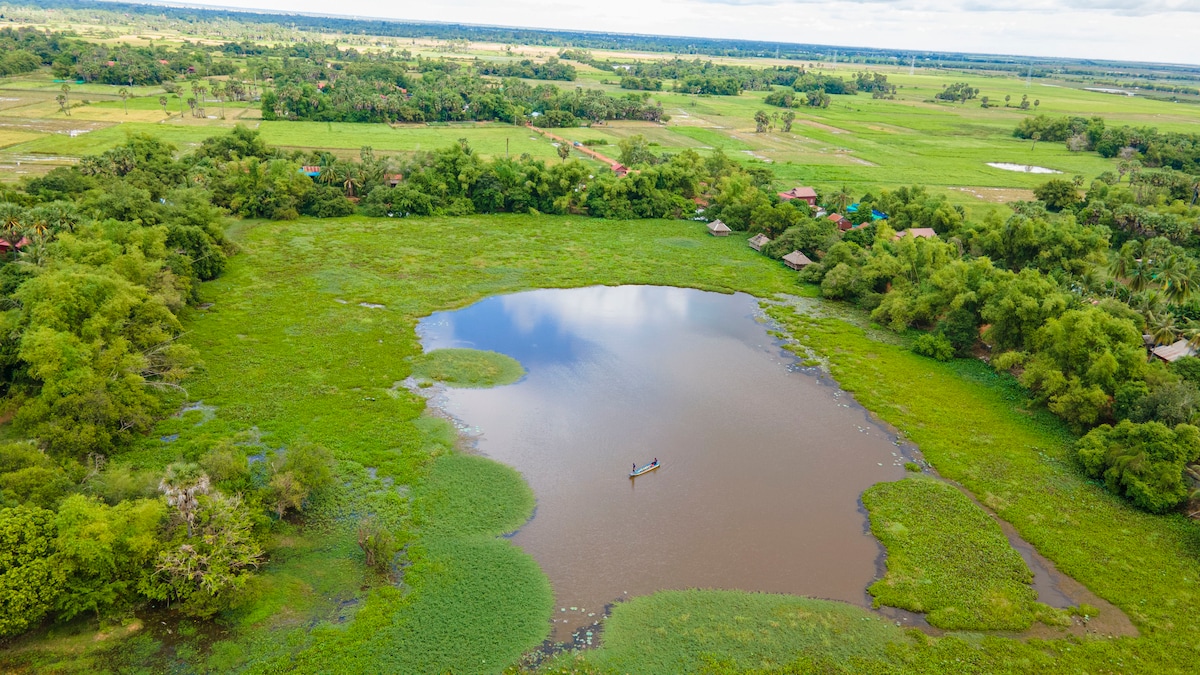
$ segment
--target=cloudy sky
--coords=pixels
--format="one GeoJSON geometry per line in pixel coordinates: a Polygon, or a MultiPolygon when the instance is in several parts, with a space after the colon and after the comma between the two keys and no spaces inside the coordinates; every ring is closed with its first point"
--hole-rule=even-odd
{"type": "Polygon", "coordinates": [[[834,0],[498,0],[346,0],[332,4],[326,0],[221,0],[191,4],[495,25],[770,40],[822,44],[991,53],[1076,57],[1200,64],[1200,0],[834,0]]]}

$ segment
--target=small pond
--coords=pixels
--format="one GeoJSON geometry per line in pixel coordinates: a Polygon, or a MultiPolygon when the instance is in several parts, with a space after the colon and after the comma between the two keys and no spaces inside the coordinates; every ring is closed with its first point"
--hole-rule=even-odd
{"type": "Polygon", "coordinates": [[[1032,165],[1010,163],[998,162],[990,162],[986,164],[991,167],[1007,171],[1031,173],[1036,174],[1060,174],[1064,172],[1049,168],[1032,165]]]}
{"type": "Polygon", "coordinates": [[[540,563],[556,592],[556,638],[596,619],[610,602],[659,590],[699,587],[792,593],[864,604],[883,551],[871,533],[858,497],[871,484],[903,478],[903,456],[892,436],[827,379],[802,368],[769,334],[755,297],[672,288],[627,286],[535,291],[487,299],[462,310],[433,314],[418,326],[426,350],[459,346],[500,352],[519,360],[529,373],[517,384],[486,390],[450,389],[439,399],[444,411],[477,432],[477,450],[520,471],[537,495],[536,514],[512,539],[540,563]],[[631,481],[628,475],[632,465],[660,460],[661,469],[631,481]]]}

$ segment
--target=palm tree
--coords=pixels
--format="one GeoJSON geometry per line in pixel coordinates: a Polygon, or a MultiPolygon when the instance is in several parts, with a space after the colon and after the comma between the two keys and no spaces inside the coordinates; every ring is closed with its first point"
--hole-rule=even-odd
{"type": "Polygon", "coordinates": [[[1143,258],[1135,260],[1129,275],[1129,280],[1128,284],[1131,290],[1135,292],[1140,292],[1152,285],[1155,280],[1155,271],[1153,266],[1143,258]]]}
{"type": "Polygon", "coordinates": [[[60,90],[61,101],[59,101],[64,113],[68,116],[70,116],[69,96],[70,86],[66,84],[63,84],[60,90]]]}
{"type": "Polygon", "coordinates": [[[9,245],[14,261],[18,253],[18,247],[22,240],[26,239],[28,230],[26,226],[24,209],[14,203],[6,202],[0,202],[0,239],[9,245]]]}
{"type": "Polygon", "coordinates": [[[128,112],[127,101],[130,96],[130,91],[126,88],[122,87],[118,92],[118,94],[123,102],[124,108],[124,112],[127,116],[128,112]]]}
{"type": "Polygon", "coordinates": [[[1185,304],[1191,299],[1196,287],[1196,263],[1190,259],[1171,256],[1163,267],[1160,276],[1163,286],[1163,292],[1168,301],[1181,305],[1185,304]]]}
{"type": "Polygon", "coordinates": [[[164,115],[168,115],[166,108],[168,101],[167,96],[160,96],[158,100],[159,103],[162,108],[164,115]]]}
{"type": "Polygon", "coordinates": [[[1151,313],[1147,314],[1147,327],[1156,344],[1160,345],[1173,343],[1177,338],[1177,331],[1174,316],[1168,313],[1164,312],[1162,313],[1151,313]]]}
{"type": "Polygon", "coordinates": [[[847,186],[843,185],[838,192],[831,197],[832,205],[836,207],[839,213],[844,213],[847,207],[853,198],[847,186]]]}
{"type": "Polygon", "coordinates": [[[209,493],[211,487],[209,478],[196,464],[177,462],[168,466],[165,474],[159,483],[159,490],[165,495],[168,505],[175,507],[186,524],[189,538],[193,535],[193,527],[199,505],[198,496],[209,493]]]}
{"type": "Polygon", "coordinates": [[[343,186],[347,197],[354,197],[356,188],[361,187],[361,178],[359,177],[357,167],[352,163],[349,162],[338,165],[336,169],[339,179],[343,186]]]}

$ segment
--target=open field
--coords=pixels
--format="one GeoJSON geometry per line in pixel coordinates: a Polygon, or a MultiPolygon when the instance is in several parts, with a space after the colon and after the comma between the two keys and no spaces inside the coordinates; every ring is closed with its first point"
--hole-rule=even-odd
{"type": "MultiPolygon", "coordinates": [[[[1111,124],[1147,125],[1163,130],[1187,130],[1200,122],[1200,106],[1084,91],[1078,83],[1041,78],[1031,84],[1020,78],[987,73],[871,65],[899,87],[895,100],[873,99],[868,95],[834,96],[828,109],[800,108],[791,132],[754,133],[754,112],[783,112],[762,102],[766,92],[744,92],[738,96],[694,96],[667,91],[650,93],[672,118],[665,124],[614,122],[595,128],[562,129],[557,133],[571,140],[608,139],[610,156],[618,155],[617,141],[641,133],[662,153],[719,148],[740,161],[770,163],[781,189],[800,183],[828,190],[848,184],[858,193],[916,183],[949,190],[951,201],[975,208],[1004,200],[987,196],[990,189],[1015,190],[1018,196],[1045,180],[1043,176],[1006,171],[986,166],[990,162],[1033,164],[1091,178],[1116,165],[1091,153],[1070,153],[1059,143],[1034,144],[1011,137],[1017,122],[1033,114],[1102,116],[1111,124]],[[967,80],[998,107],[982,108],[978,99],[962,104],[935,101],[933,96],[947,84],[967,80]],[[1025,94],[1039,105],[1022,112],[1014,106],[1025,94]],[[1014,107],[1004,107],[1004,96],[1011,96],[1014,107]]],[[[241,123],[261,129],[266,141],[286,148],[331,150],[345,155],[367,144],[384,153],[404,153],[441,147],[465,137],[484,156],[528,154],[551,161],[557,157],[549,142],[503,124],[399,125],[298,122],[260,122],[256,103],[226,103],[224,119],[216,119],[221,106],[210,100],[206,120],[179,113],[180,98],[169,94],[166,116],[157,99],[164,93],[157,87],[129,87],[133,97],[123,104],[114,85],[72,85],[73,114],[67,119],[53,99],[61,85],[44,72],[0,80],[0,119],[120,125],[145,132],[149,124],[184,150],[206,134],[241,123]]],[[[0,160],[25,157],[24,166],[53,165],[112,146],[124,136],[117,131],[71,138],[15,136],[5,139],[0,160]]],[[[554,49],[518,46],[511,51],[494,43],[448,44],[435,40],[393,41],[424,55],[466,61],[479,57],[499,60],[551,57],[554,49]]],[[[577,62],[578,82],[551,82],[568,89],[587,85],[619,95],[618,76],[577,62]]],[[[744,65],[798,65],[788,60],[713,58],[713,62],[744,65]]],[[[816,69],[849,77],[864,65],[816,63],[816,69]]],[[[662,58],[658,55],[594,51],[596,58],[620,60],[662,58]]]]}

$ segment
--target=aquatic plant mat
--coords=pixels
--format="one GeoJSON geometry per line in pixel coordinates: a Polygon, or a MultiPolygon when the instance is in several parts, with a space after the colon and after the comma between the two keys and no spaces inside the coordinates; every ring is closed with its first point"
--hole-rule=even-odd
{"type": "Polygon", "coordinates": [[[525,374],[524,368],[514,359],[506,355],[495,352],[470,349],[447,348],[434,350],[415,359],[413,373],[416,378],[441,382],[453,387],[491,387],[514,383],[525,374]]]}

